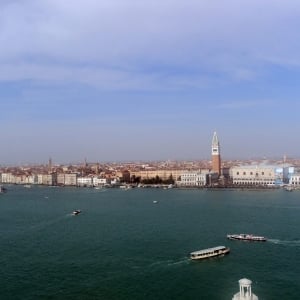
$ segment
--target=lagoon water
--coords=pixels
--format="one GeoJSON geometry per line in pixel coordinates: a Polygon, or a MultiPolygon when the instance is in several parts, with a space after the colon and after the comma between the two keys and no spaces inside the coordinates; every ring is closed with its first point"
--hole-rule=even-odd
{"type": "Polygon", "coordinates": [[[27,189],[21,186],[8,186],[8,193],[0,195],[0,280],[1,284],[0,299],[108,299],[179,299],[230,300],[238,290],[238,280],[244,277],[252,280],[252,290],[260,299],[271,300],[280,299],[295,300],[300,298],[300,191],[288,192],[281,190],[248,191],[244,190],[225,190],[133,189],[129,190],[107,189],[34,187],[27,189]],[[228,256],[201,261],[190,261],[189,252],[219,245],[230,246],[231,252],[228,256]],[[266,236],[269,240],[264,243],[256,243],[226,240],[226,234],[243,232],[266,236]],[[76,217],[71,214],[74,209],[81,209],[82,213],[76,217]]]}

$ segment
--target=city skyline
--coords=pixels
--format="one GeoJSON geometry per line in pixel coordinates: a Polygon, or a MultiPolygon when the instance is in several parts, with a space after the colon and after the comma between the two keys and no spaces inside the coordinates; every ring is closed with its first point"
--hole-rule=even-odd
{"type": "Polygon", "coordinates": [[[63,163],[83,161],[121,161],[186,160],[209,159],[213,132],[217,132],[220,142],[222,159],[267,157],[299,157],[300,141],[295,134],[300,125],[298,114],[300,110],[299,94],[300,52],[298,32],[300,5],[297,1],[244,1],[230,0],[220,6],[219,1],[185,1],[180,0],[159,2],[153,1],[116,0],[99,2],[94,0],[66,2],[55,0],[36,1],[30,0],[25,3],[21,1],[2,1],[0,5],[1,26],[0,31],[0,69],[1,137],[0,164],[41,163],[52,157],[54,162],[63,163]]]}

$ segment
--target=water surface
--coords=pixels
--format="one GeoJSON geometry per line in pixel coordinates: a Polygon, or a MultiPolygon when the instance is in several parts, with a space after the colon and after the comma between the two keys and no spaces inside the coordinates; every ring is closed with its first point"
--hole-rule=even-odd
{"type": "Polygon", "coordinates": [[[0,263],[1,299],[179,299],[232,299],[233,294],[238,291],[238,280],[245,277],[253,281],[252,289],[259,299],[299,299],[300,289],[299,275],[300,271],[300,192],[286,192],[282,190],[249,191],[237,190],[193,190],[133,189],[129,190],[107,189],[33,187],[29,189],[19,186],[8,186],[8,193],[0,195],[0,263]],[[219,245],[231,247],[231,253],[224,257],[195,262],[189,259],[189,252],[219,245]],[[263,235],[270,239],[265,243],[254,243],[226,240],[226,233],[244,233],[263,235]],[[76,217],[71,214],[74,209],[81,209],[82,213],[76,217]]]}

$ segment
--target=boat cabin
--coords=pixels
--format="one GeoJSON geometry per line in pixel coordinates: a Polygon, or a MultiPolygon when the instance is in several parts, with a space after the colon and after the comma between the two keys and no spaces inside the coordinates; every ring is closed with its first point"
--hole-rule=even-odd
{"type": "Polygon", "coordinates": [[[229,253],[230,249],[224,246],[219,246],[211,248],[210,248],[197,251],[190,253],[190,255],[191,259],[195,260],[198,259],[202,259],[206,258],[213,257],[229,253]]]}

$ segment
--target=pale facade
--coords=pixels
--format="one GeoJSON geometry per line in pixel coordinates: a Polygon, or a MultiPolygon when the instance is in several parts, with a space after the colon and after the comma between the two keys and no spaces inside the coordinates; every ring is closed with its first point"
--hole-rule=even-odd
{"type": "Polygon", "coordinates": [[[14,175],[11,173],[2,173],[1,176],[1,182],[4,183],[12,183],[14,179],[14,175]]]}
{"type": "Polygon", "coordinates": [[[259,165],[255,166],[245,166],[232,167],[230,170],[230,176],[234,185],[243,185],[250,186],[254,185],[261,186],[273,186],[283,184],[284,179],[284,173],[282,168],[275,166],[268,166],[264,165],[260,166],[259,165]]]}
{"type": "Polygon", "coordinates": [[[93,186],[93,178],[91,177],[78,177],[77,180],[77,185],[80,186],[93,186]]]}
{"type": "Polygon", "coordinates": [[[57,183],[58,185],[75,186],[77,185],[77,173],[70,173],[64,174],[65,173],[61,173],[57,174],[57,183]]]}
{"type": "Polygon", "coordinates": [[[300,173],[295,174],[291,175],[291,176],[289,180],[289,185],[296,187],[300,187],[300,173]]]}
{"type": "Polygon", "coordinates": [[[42,178],[42,184],[45,185],[53,185],[55,184],[54,175],[55,174],[42,174],[41,180],[42,178]]]}
{"type": "Polygon", "coordinates": [[[36,184],[47,185],[56,185],[56,174],[37,174],[35,180],[36,180],[36,184]]]}
{"type": "Polygon", "coordinates": [[[39,185],[43,184],[43,174],[38,174],[37,177],[37,184],[41,184],[39,185]]]}
{"type": "Polygon", "coordinates": [[[65,185],[65,175],[64,173],[60,173],[58,174],[57,175],[57,184],[60,186],[65,185]]]}
{"type": "Polygon", "coordinates": [[[8,173],[2,173],[1,176],[1,181],[2,183],[21,184],[36,184],[37,182],[37,176],[35,175],[23,175],[8,173]]]}
{"type": "Polygon", "coordinates": [[[23,183],[26,184],[36,184],[37,182],[37,175],[27,175],[29,176],[25,176],[23,183]]]}
{"type": "Polygon", "coordinates": [[[77,184],[77,173],[71,173],[69,174],[65,174],[65,185],[70,186],[76,186],[77,184]]]}
{"type": "Polygon", "coordinates": [[[203,186],[207,185],[207,173],[202,173],[198,171],[191,171],[187,172],[181,173],[181,180],[176,182],[178,185],[185,186],[203,186]]]}
{"type": "Polygon", "coordinates": [[[107,180],[106,178],[102,178],[94,177],[93,180],[93,185],[96,186],[102,186],[107,184],[107,180]]]}
{"type": "Polygon", "coordinates": [[[175,181],[179,179],[183,171],[184,170],[177,170],[179,169],[173,170],[169,170],[162,169],[158,170],[148,170],[134,171],[130,171],[130,176],[140,177],[142,179],[140,180],[155,178],[157,175],[160,179],[164,180],[168,180],[171,176],[175,181]]]}

